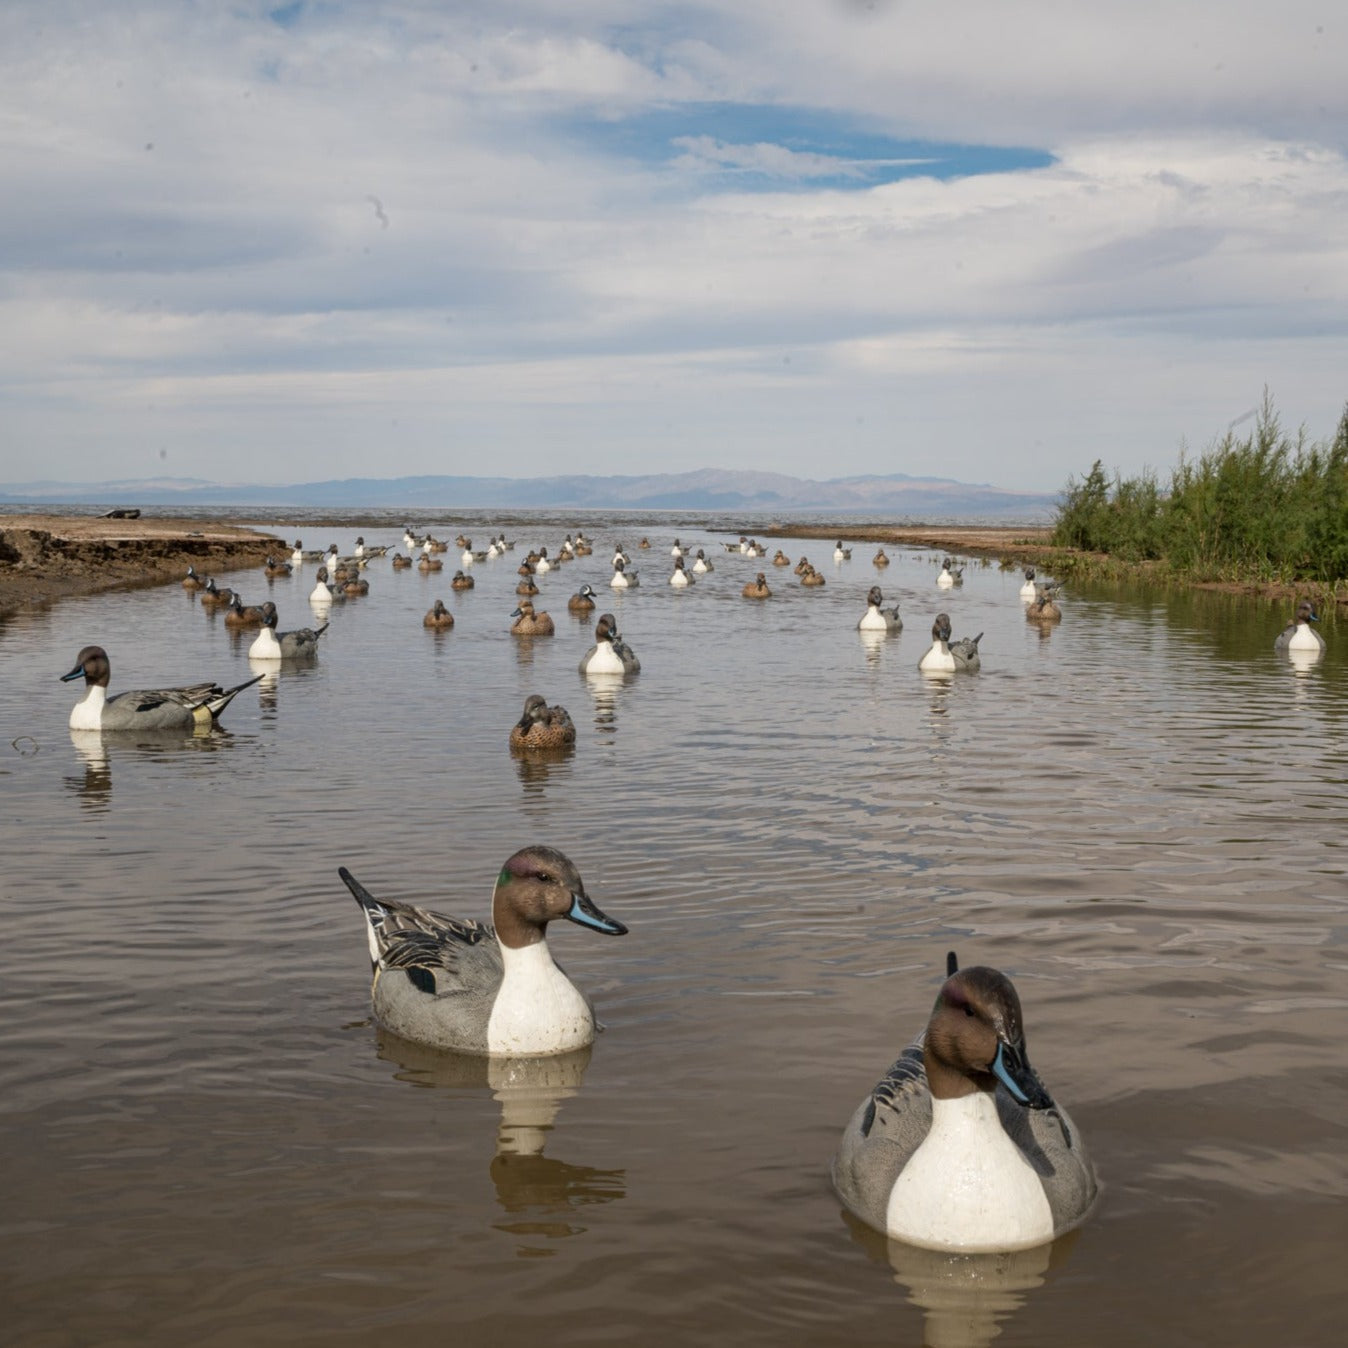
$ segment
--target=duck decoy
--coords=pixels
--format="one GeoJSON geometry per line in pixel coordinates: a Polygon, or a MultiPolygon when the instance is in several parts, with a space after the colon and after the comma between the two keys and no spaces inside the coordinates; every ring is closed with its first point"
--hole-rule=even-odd
{"type": "Polygon", "coordinates": [[[626,563],[620,558],[616,558],[614,565],[614,573],[610,583],[611,587],[617,589],[635,588],[640,584],[637,571],[626,571],[626,563]]]}
{"type": "Polygon", "coordinates": [[[850,560],[852,549],[844,547],[843,543],[840,539],[835,546],[834,559],[836,561],[850,560]]]}
{"type": "Polygon", "coordinates": [[[249,660],[270,661],[307,659],[316,656],[319,638],[328,630],[329,624],[325,623],[316,629],[306,628],[283,632],[276,631],[278,623],[278,613],[275,603],[268,601],[262,605],[263,615],[262,630],[248,650],[249,660]]]}
{"type": "Polygon", "coordinates": [[[674,569],[669,580],[669,584],[674,587],[681,588],[691,586],[694,582],[693,576],[686,570],[683,556],[680,555],[674,559],[674,569]]]}
{"type": "Polygon", "coordinates": [[[759,572],[754,581],[747,583],[742,590],[742,597],[753,599],[765,599],[771,597],[771,591],[766,582],[765,573],[759,572]]]}
{"type": "Polygon", "coordinates": [[[714,565],[705,556],[704,549],[698,549],[696,555],[692,568],[693,572],[699,575],[714,571],[714,565]]]}
{"type": "Polygon", "coordinates": [[[536,613],[530,600],[526,599],[521,601],[511,615],[515,620],[510,630],[513,636],[533,636],[552,635],[555,629],[553,621],[547,612],[536,613]]]}
{"type": "Polygon", "coordinates": [[[389,1030],[409,1040],[442,1049],[487,1056],[529,1056],[559,1054],[593,1043],[597,1025],[590,1002],[553,961],[547,940],[547,924],[560,917],[607,935],[625,935],[627,927],[603,913],[588,895],[575,865],[561,853],[549,847],[533,846],[518,851],[503,864],[492,894],[492,924],[443,916],[403,902],[376,899],[342,866],[338,873],[364,912],[372,970],[371,1001],[374,1018],[389,1030]]]}
{"type": "Polygon", "coordinates": [[[615,617],[612,613],[604,613],[597,621],[595,632],[596,643],[586,653],[580,662],[579,669],[582,674],[634,674],[640,672],[640,663],[634,652],[620,637],[615,617]]]}
{"type": "Polygon", "coordinates": [[[539,587],[531,576],[524,576],[515,587],[515,592],[517,595],[531,598],[539,594],[539,587]]]}
{"type": "Polygon", "coordinates": [[[1028,1060],[1020,1001],[1011,980],[995,969],[979,966],[958,970],[953,953],[948,958],[947,975],[923,1033],[903,1053],[852,1115],[833,1162],[833,1184],[846,1207],[869,1226],[908,1243],[934,1249],[974,1252],[1011,1251],[1045,1244],[1085,1219],[1097,1195],[1096,1176],[1079,1129],[1051,1096],[1028,1060]]]}
{"type": "Polygon", "coordinates": [[[952,672],[958,670],[973,671],[978,669],[980,664],[978,646],[983,632],[971,639],[966,638],[951,642],[952,630],[949,615],[942,613],[937,615],[932,628],[933,644],[919,662],[919,670],[930,673],[952,672]]]}
{"type": "Polygon", "coordinates": [[[1022,600],[1031,601],[1036,600],[1038,593],[1038,587],[1036,583],[1036,570],[1032,567],[1025,567],[1023,571],[1024,581],[1019,590],[1019,596],[1022,600]]]}
{"type": "Polygon", "coordinates": [[[445,606],[442,599],[436,599],[434,605],[425,615],[423,619],[423,626],[439,631],[448,630],[454,626],[454,616],[445,606]]]}
{"type": "Polygon", "coordinates": [[[316,582],[314,590],[309,594],[310,603],[317,606],[330,605],[334,597],[334,590],[328,583],[328,572],[326,566],[320,566],[316,574],[316,582]]]}
{"type": "Polygon", "coordinates": [[[203,606],[227,606],[233,604],[235,595],[231,588],[219,588],[213,577],[207,580],[204,586],[198,593],[199,600],[203,606]]]}
{"type": "Polygon", "coordinates": [[[1327,646],[1322,636],[1308,625],[1313,622],[1318,622],[1319,618],[1310,602],[1303,601],[1298,604],[1295,616],[1275,639],[1274,650],[1281,653],[1300,651],[1323,653],[1327,646]]]}
{"type": "Polygon", "coordinates": [[[866,613],[857,623],[858,630],[869,631],[897,632],[901,630],[903,625],[897,604],[887,609],[883,607],[883,595],[880,586],[871,586],[867,598],[868,609],[866,613]]]}
{"type": "Polygon", "coordinates": [[[391,559],[392,569],[397,570],[412,568],[413,564],[412,559],[399,552],[395,552],[391,559]]]}
{"type": "Polygon", "coordinates": [[[293,565],[289,562],[281,561],[269,554],[265,560],[263,569],[265,576],[269,579],[282,578],[290,576],[293,570],[293,565]]]}
{"type": "Polygon", "coordinates": [[[459,591],[469,590],[475,588],[475,579],[466,573],[460,568],[455,573],[450,582],[452,590],[459,591]]]}
{"type": "Polygon", "coordinates": [[[877,567],[886,567],[890,564],[890,560],[882,547],[877,550],[873,558],[873,565],[877,567]]]}
{"type": "Polygon", "coordinates": [[[1026,607],[1026,619],[1032,622],[1051,622],[1061,620],[1062,611],[1054,596],[1054,587],[1040,586],[1036,598],[1026,607]]]}
{"type": "Polygon", "coordinates": [[[578,592],[568,599],[568,611],[575,613],[585,613],[592,612],[596,606],[595,592],[591,584],[585,583],[578,592]]]}
{"type": "Polygon", "coordinates": [[[807,587],[818,587],[826,584],[826,578],[811,565],[800,575],[800,585],[807,587]]]}
{"type": "Polygon", "coordinates": [[[549,706],[541,695],[533,694],[526,699],[521,719],[512,726],[509,737],[510,748],[517,751],[562,749],[575,743],[575,728],[569,713],[561,705],[549,706]]]}
{"type": "Polygon", "coordinates": [[[91,644],[79,652],[74,668],[60,678],[63,683],[84,677],[87,694],[72,708],[68,727],[73,730],[172,730],[211,726],[238,693],[258,681],[259,675],[228,690],[210,681],[181,687],[151,690],[130,690],[108,697],[107,690],[110,678],[110,660],[103,647],[91,644]]]}
{"type": "Polygon", "coordinates": [[[184,589],[190,591],[196,591],[202,589],[206,583],[195,571],[193,566],[189,565],[187,572],[181,583],[184,589]]]}
{"type": "Polygon", "coordinates": [[[937,585],[943,588],[948,588],[962,583],[963,567],[955,568],[951,558],[944,558],[941,570],[937,578],[937,585]]]}
{"type": "Polygon", "coordinates": [[[263,619],[262,607],[258,605],[243,606],[240,596],[235,592],[232,602],[224,614],[224,621],[227,627],[242,628],[259,626],[263,619]]]}

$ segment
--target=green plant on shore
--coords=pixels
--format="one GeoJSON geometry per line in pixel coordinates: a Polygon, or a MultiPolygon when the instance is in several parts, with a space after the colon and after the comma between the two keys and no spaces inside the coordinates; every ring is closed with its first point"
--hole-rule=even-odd
{"type": "Polygon", "coordinates": [[[1084,479],[1070,478],[1058,508],[1052,540],[1055,546],[1106,555],[1127,563],[1156,562],[1160,571],[1202,580],[1306,582],[1324,586],[1329,594],[1348,576],[1348,406],[1331,442],[1308,444],[1304,427],[1291,437],[1283,431],[1267,390],[1251,434],[1240,440],[1230,431],[1195,460],[1183,452],[1165,490],[1150,469],[1133,478],[1108,477],[1098,459],[1084,479]]]}

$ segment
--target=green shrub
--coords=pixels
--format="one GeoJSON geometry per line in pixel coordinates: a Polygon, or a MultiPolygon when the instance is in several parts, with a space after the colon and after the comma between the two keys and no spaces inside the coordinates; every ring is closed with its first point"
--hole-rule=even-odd
{"type": "Polygon", "coordinates": [[[1204,579],[1307,581],[1332,584],[1348,576],[1348,407],[1332,442],[1308,446],[1304,429],[1288,437],[1266,392],[1252,432],[1243,441],[1230,432],[1195,460],[1182,451],[1167,490],[1162,490],[1153,471],[1127,480],[1116,474],[1111,483],[1098,459],[1084,480],[1069,479],[1056,515],[1053,542],[1058,546],[1108,554],[1125,561],[1160,560],[1173,571],[1204,579]]]}

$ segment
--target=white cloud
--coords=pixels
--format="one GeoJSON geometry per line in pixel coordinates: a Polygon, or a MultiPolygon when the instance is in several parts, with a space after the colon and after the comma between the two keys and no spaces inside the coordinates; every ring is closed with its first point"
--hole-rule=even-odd
{"type": "Polygon", "coordinates": [[[1271,386],[1286,417],[1327,434],[1342,408],[1347,280],[1344,40],[1316,6],[1093,7],[818,3],[666,5],[641,12],[619,3],[313,6],[287,29],[256,8],[165,4],[8,5],[0,16],[0,282],[0,385],[8,408],[3,478],[45,477],[58,450],[71,477],[133,474],[152,440],[227,456],[239,476],[303,478],[366,471],[369,447],[398,426],[381,461],[388,471],[471,470],[476,452],[508,453],[519,471],[619,471],[714,462],[819,474],[821,451],[835,471],[941,471],[1047,489],[1099,456],[1123,466],[1172,458],[1181,436],[1201,444],[1271,386]],[[765,137],[758,117],[738,136],[691,130],[658,155],[620,157],[587,139],[575,118],[614,118],[702,99],[807,105],[891,136],[1042,146],[1058,157],[1048,169],[836,189],[867,164],[765,137]],[[780,193],[721,190],[753,174],[792,186],[780,193]]]}

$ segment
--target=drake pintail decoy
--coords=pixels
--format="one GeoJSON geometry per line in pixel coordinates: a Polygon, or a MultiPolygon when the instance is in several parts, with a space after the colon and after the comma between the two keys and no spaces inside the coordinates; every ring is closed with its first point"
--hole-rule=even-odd
{"type": "Polygon", "coordinates": [[[595,630],[596,643],[588,650],[579,663],[579,671],[583,674],[607,675],[612,674],[634,674],[640,671],[640,663],[634,652],[622,640],[619,634],[616,619],[612,613],[605,613],[598,619],[595,630]]]}
{"type": "Polygon", "coordinates": [[[442,1049],[487,1056],[537,1056],[563,1053],[593,1042],[597,1025],[590,1002],[553,961],[547,940],[547,923],[562,918],[607,935],[625,935],[627,927],[603,913],[590,898],[572,861],[553,848],[534,846],[519,850],[504,863],[493,889],[491,923],[442,916],[407,903],[376,899],[342,866],[338,872],[365,915],[372,971],[371,1004],[376,1021],[405,1039],[442,1049]]]}
{"type": "Polygon", "coordinates": [[[868,607],[866,613],[857,623],[858,630],[869,631],[897,632],[901,630],[903,625],[897,604],[887,609],[883,607],[883,595],[880,586],[871,586],[867,598],[868,607]]]}
{"type": "Polygon", "coordinates": [[[328,572],[326,566],[320,566],[316,574],[316,582],[314,590],[310,593],[309,598],[311,604],[317,607],[329,605],[334,601],[334,590],[328,583],[328,572]]]}
{"type": "Polygon", "coordinates": [[[1303,601],[1298,604],[1295,616],[1275,639],[1274,650],[1281,653],[1300,651],[1322,653],[1326,650],[1326,644],[1322,636],[1310,627],[1310,623],[1320,621],[1310,602],[1303,601]]]}
{"type": "Polygon", "coordinates": [[[110,661],[103,647],[91,644],[80,651],[74,668],[59,678],[64,683],[83,677],[86,685],[86,694],[72,709],[68,723],[71,730],[182,730],[212,726],[237,693],[259,681],[260,674],[228,690],[210,681],[181,687],[150,690],[130,690],[108,697],[107,690],[110,679],[110,661]]]}
{"type": "Polygon", "coordinates": [[[681,588],[691,586],[694,582],[693,576],[686,570],[683,556],[679,555],[674,560],[674,569],[668,582],[671,586],[681,588]]]}
{"type": "Polygon", "coordinates": [[[963,567],[955,568],[951,558],[944,558],[941,570],[937,578],[937,585],[943,588],[948,588],[962,583],[963,567]]]}
{"type": "Polygon", "coordinates": [[[262,630],[248,650],[248,659],[263,661],[302,660],[314,657],[317,652],[319,638],[328,630],[329,624],[325,623],[316,629],[305,628],[282,632],[276,631],[279,618],[275,603],[268,601],[262,605],[263,613],[262,630]]]}
{"type": "Polygon", "coordinates": [[[1020,1001],[1011,980],[993,968],[977,966],[958,971],[953,953],[948,957],[947,976],[922,1034],[903,1053],[853,1114],[832,1164],[833,1184],[844,1205],[866,1224],[892,1237],[925,1248],[966,1252],[999,1252],[1045,1245],[1086,1218],[1098,1193],[1096,1176],[1079,1129],[1048,1092],[1027,1058],[1020,1001]]]}
{"type": "Polygon", "coordinates": [[[971,671],[978,670],[980,663],[978,644],[983,636],[981,632],[974,638],[951,641],[951,624],[948,614],[939,613],[932,626],[933,644],[919,661],[919,670],[928,673],[944,673],[958,670],[971,671]]]}

